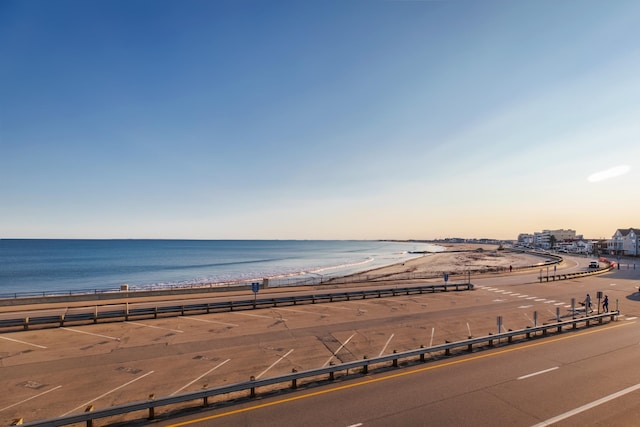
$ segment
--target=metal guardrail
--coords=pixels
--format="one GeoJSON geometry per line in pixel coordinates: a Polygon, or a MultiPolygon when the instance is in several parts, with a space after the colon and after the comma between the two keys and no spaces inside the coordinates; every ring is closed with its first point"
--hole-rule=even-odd
{"type": "Polygon", "coordinates": [[[78,324],[97,323],[101,321],[127,321],[131,319],[167,317],[253,309],[304,304],[312,304],[356,299],[379,298],[393,296],[453,291],[472,290],[474,286],[470,283],[458,284],[425,285],[344,292],[339,292],[253,299],[224,301],[166,306],[161,305],[139,308],[129,308],[128,304],[124,303],[125,308],[120,310],[100,311],[96,305],[94,312],[70,313],[56,315],[36,316],[8,319],[0,319],[0,328],[22,328],[27,331],[32,326],[49,327],[61,327],[68,323],[78,324]]]}
{"type": "Polygon", "coordinates": [[[614,268],[612,264],[610,264],[604,268],[599,268],[594,270],[577,272],[573,273],[560,274],[546,275],[540,274],[538,278],[541,284],[545,278],[546,282],[559,280],[566,280],[575,278],[600,274],[610,271],[614,268]]]}
{"type": "Polygon", "coordinates": [[[489,347],[495,346],[495,342],[506,339],[506,344],[514,343],[514,338],[519,336],[525,339],[530,339],[540,333],[545,337],[551,330],[561,334],[564,327],[570,326],[575,330],[581,322],[588,328],[591,322],[602,324],[606,318],[613,322],[620,314],[619,310],[570,320],[495,334],[428,347],[422,347],[417,349],[323,367],[258,380],[253,378],[248,381],[219,387],[207,388],[199,391],[182,393],[176,395],[115,406],[94,411],[90,405],[84,413],[70,415],[25,423],[20,419],[16,420],[13,425],[22,425],[30,427],[51,427],[64,426],[85,421],[89,427],[97,419],[126,414],[137,411],[148,410],[148,419],[155,419],[155,408],[202,400],[202,406],[207,407],[209,398],[235,392],[249,391],[249,397],[256,397],[256,388],[285,383],[291,383],[290,388],[294,389],[298,388],[298,380],[329,375],[328,381],[334,380],[336,372],[361,369],[362,374],[368,374],[371,365],[378,365],[391,362],[393,367],[397,367],[399,359],[410,359],[418,357],[420,362],[426,362],[425,355],[444,351],[444,356],[451,356],[451,350],[464,349],[468,352],[472,352],[475,345],[485,344],[489,347]]]}

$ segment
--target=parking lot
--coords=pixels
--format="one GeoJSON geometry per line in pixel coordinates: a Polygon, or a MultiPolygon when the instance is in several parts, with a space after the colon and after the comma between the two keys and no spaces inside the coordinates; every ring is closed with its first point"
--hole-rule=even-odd
{"type": "Polygon", "coordinates": [[[535,311],[539,323],[553,320],[558,310],[566,317],[571,307],[567,292],[568,281],[563,287],[536,285],[477,286],[475,290],[302,305],[255,310],[88,325],[68,326],[61,328],[0,333],[0,386],[6,391],[0,397],[0,421],[6,425],[19,416],[26,421],[60,416],[84,411],[88,405],[101,408],[148,399],[150,395],[159,397],[247,380],[252,376],[257,379],[343,362],[452,341],[497,332],[496,317],[502,315],[502,329],[517,329],[533,325],[535,311]]]}

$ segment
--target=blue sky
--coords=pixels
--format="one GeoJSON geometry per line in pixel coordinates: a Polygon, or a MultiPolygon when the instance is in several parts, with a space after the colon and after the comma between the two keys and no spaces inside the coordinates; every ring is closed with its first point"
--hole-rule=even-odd
{"type": "Polygon", "coordinates": [[[425,239],[457,236],[515,238],[518,233],[569,227],[591,238],[611,237],[617,228],[640,227],[640,4],[636,1],[541,0],[529,1],[106,1],[4,1],[0,5],[0,237],[100,238],[293,239],[425,239]]]}

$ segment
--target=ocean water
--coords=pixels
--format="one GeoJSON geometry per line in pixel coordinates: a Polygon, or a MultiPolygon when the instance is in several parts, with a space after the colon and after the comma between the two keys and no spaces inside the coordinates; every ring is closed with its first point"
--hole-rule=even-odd
{"type": "Polygon", "coordinates": [[[346,275],[400,262],[419,256],[410,252],[435,252],[443,249],[426,243],[411,242],[362,241],[206,240],[60,240],[2,239],[0,243],[0,296],[19,293],[104,290],[117,289],[125,283],[132,289],[144,289],[259,280],[265,278],[271,279],[317,277],[327,278],[346,275]]]}

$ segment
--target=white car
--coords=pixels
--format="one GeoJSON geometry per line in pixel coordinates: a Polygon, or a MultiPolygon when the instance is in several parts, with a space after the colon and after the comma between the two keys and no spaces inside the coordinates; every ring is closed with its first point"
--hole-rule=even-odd
{"type": "Polygon", "coordinates": [[[589,265],[589,268],[594,268],[598,269],[600,267],[598,262],[596,261],[591,261],[589,265]]]}

